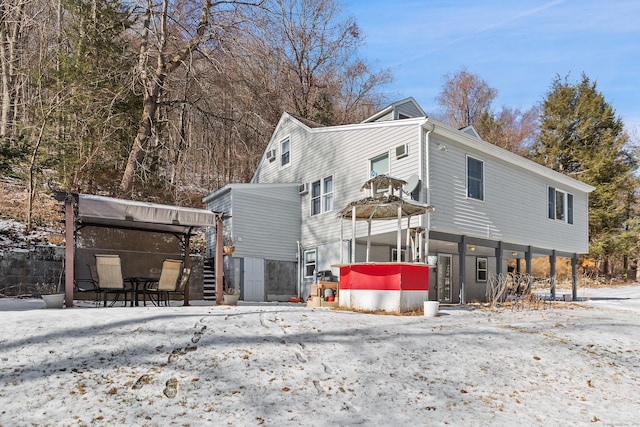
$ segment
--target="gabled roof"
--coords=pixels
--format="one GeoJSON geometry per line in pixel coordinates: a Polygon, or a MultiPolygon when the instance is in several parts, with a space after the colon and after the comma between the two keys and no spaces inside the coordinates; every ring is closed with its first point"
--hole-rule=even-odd
{"type": "MultiPolygon", "coordinates": [[[[420,108],[413,98],[407,98],[392,104],[361,123],[335,126],[322,126],[316,123],[314,127],[309,126],[312,121],[306,120],[302,121],[297,117],[285,112],[281,117],[266,148],[270,147],[277,135],[279,130],[287,121],[292,120],[296,122],[310,134],[340,131],[346,131],[390,126],[394,127],[413,126],[421,126],[442,136],[453,140],[460,144],[480,151],[553,180],[587,193],[593,191],[595,187],[569,176],[560,173],[510,151],[485,141],[478,134],[473,127],[461,129],[456,129],[436,120],[425,116],[402,120],[374,121],[388,113],[398,106],[408,102],[413,103],[420,108]]],[[[266,155],[266,149],[263,158],[254,172],[251,182],[256,184],[256,178],[266,155]]]]}
{"type": "Polygon", "coordinates": [[[373,122],[384,116],[388,114],[395,109],[400,106],[407,103],[412,103],[415,108],[421,112],[422,118],[427,116],[420,106],[413,97],[409,97],[402,100],[393,103],[381,110],[376,113],[370,117],[362,121],[361,123],[366,123],[373,122]]]}
{"type": "Polygon", "coordinates": [[[435,121],[432,119],[426,119],[435,125],[436,133],[458,143],[512,164],[568,186],[588,193],[594,191],[595,187],[581,181],[572,177],[546,167],[534,161],[512,152],[475,136],[471,133],[453,128],[443,123],[435,121]]]}
{"type": "Polygon", "coordinates": [[[470,125],[460,129],[460,131],[464,132],[479,139],[482,139],[478,132],[476,130],[473,125],[470,125]]]}
{"type": "Polygon", "coordinates": [[[289,115],[310,128],[316,128],[325,127],[325,125],[319,123],[312,120],[292,113],[288,113],[289,115]]]}

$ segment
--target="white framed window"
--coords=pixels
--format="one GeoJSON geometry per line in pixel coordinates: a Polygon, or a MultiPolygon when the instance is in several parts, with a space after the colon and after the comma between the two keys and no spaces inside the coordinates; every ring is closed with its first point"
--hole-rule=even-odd
{"type": "Polygon", "coordinates": [[[311,187],[311,216],[316,215],[321,213],[321,184],[320,180],[312,182],[311,187]]]}
{"type": "Polygon", "coordinates": [[[476,258],[476,281],[481,282],[485,282],[487,281],[488,273],[488,262],[487,258],[481,257],[483,258],[480,257],[476,258]]]}
{"type": "Polygon", "coordinates": [[[303,250],[304,270],[304,278],[312,278],[314,275],[314,271],[316,271],[316,267],[317,251],[316,249],[303,250]]]}
{"type": "Polygon", "coordinates": [[[290,165],[291,161],[291,149],[290,138],[286,138],[285,140],[281,141],[280,147],[281,149],[281,166],[284,167],[290,165]]]}
{"type": "Polygon", "coordinates": [[[557,189],[554,187],[548,186],[548,218],[554,220],[565,222],[569,224],[573,224],[573,195],[557,189]]]}
{"type": "MultiPolygon", "coordinates": [[[[388,152],[381,155],[375,157],[369,160],[369,178],[381,175],[390,175],[389,153],[388,152]]],[[[381,193],[388,191],[388,188],[377,188],[375,192],[376,194],[381,193]]]]}
{"type": "Polygon", "coordinates": [[[329,176],[324,178],[323,183],[323,212],[329,212],[333,210],[333,176],[329,176]]]}
{"type": "Polygon", "coordinates": [[[333,175],[323,178],[322,180],[318,180],[311,183],[311,216],[323,213],[329,212],[333,210],[334,190],[333,175]]]}
{"type": "MultiPolygon", "coordinates": [[[[398,260],[398,252],[397,248],[391,248],[391,261],[393,262],[397,262],[398,260]]],[[[401,248],[400,253],[400,262],[406,262],[406,250],[401,248]]]]}
{"type": "Polygon", "coordinates": [[[383,154],[369,160],[369,178],[374,177],[380,175],[388,175],[390,171],[389,162],[389,152],[383,154]]]}
{"type": "Polygon", "coordinates": [[[484,200],[484,162],[469,156],[467,156],[467,197],[479,200],[484,200]]]}

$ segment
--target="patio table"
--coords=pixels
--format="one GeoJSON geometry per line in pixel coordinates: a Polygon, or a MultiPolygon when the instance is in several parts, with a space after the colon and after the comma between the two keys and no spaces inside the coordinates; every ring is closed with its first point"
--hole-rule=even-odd
{"type": "MultiPolygon", "coordinates": [[[[131,306],[134,306],[135,301],[135,306],[139,306],[138,294],[143,291],[149,286],[157,282],[158,284],[159,278],[155,277],[137,276],[133,276],[123,279],[131,284],[131,306]]],[[[144,301],[146,307],[146,298],[144,301]]]]}

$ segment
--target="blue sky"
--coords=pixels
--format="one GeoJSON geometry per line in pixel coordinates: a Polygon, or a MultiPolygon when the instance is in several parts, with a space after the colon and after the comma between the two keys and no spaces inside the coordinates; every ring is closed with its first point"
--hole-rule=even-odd
{"type": "Polygon", "coordinates": [[[542,101],[556,75],[564,76],[568,74],[572,82],[577,82],[583,72],[593,81],[624,122],[636,141],[640,139],[640,0],[563,0],[547,1],[517,0],[508,1],[490,0],[483,1],[461,0],[343,0],[346,14],[354,17],[361,28],[366,44],[361,52],[375,66],[392,69],[395,81],[385,89],[393,101],[412,95],[428,114],[437,111],[435,99],[442,87],[444,75],[465,68],[481,77],[492,87],[498,90],[498,96],[493,105],[494,109],[506,106],[525,110],[542,101]]]}

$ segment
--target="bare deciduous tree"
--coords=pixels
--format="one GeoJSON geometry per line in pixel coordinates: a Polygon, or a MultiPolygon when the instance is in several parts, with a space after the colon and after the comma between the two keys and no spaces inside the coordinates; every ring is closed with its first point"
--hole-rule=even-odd
{"type": "Polygon", "coordinates": [[[266,86],[277,93],[284,109],[304,117],[326,124],[340,124],[364,118],[373,108],[378,107],[382,100],[376,89],[390,81],[391,73],[387,70],[373,71],[356,52],[363,42],[359,28],[353,18],[343,18],[339,4],[334,0],[270,0],[265,3],[268,12],[259,16],[255,15],[252,20],[255,24],[250,32],[254,36],[243,45],[243,57],[247,60],[244,69],[250,69],[257,65],[262,69],[261,74],[271,77],[266,86]],[[257,55],[261,59],[251,65],[257,55]]]}
{"type": "Polygon", "coordinates": [[[481,77],[466,70],[466,68],[451,74],[444,75],[444,86],[437,99],[441,106],[443,107],[444,119],[452,126],[460,129],[475,124],[479,120],[483,113],[488,112],[491,104],[498,94],[497,90],[489,86],[481,77]]]}
{"type": "MultiPolygon", "coordinates": [[[[177,12],[170,10],[174,4],[168,0],[164,0],[158,5],[151,0],[147,0],[142,14],[144,18],[141,29],[137,76],[142,87],[143,111],[137,133],[132,144],[120,185],[120,194],[128,196],[132,195],[135,174],[139,166],[143,162],[148,146],[153,134],[158,109],[168,76],[175,72],[204,42],[208,38],[214,36],[210,32],[212,24],[212,9],[221,14],[226,12],[233,14],[233,8],[242,5],[257,5],[262,2],[220,1],[202,0],[196,24],[187,38],[182,37],[190,32],[186,25],[189,18],[185,16],[180,29],[171,24],[172,18],[178,16],[177,12]]],[[[182,11],[189,13],[188,7],[182,11]]]]}
{"type": "Polygon", "coordinates": [[[460,129],[469,126],[474,126],[483,139],[496,145],[516,153],[523,153],[524,147],[532,143],[537,133],[538,108],[535,106],[525,111],[504,107],[496,114],[491,109],[491,105],[498,92],[479,76],[463,69],[455,73],[446,75],[443,89],[437,99],[443,109],[443,120],[452,126],[460,129]]]}
{"type": "Polygon", "coordinates": [[[2,100],[0,104],[0,140],[12,139],[15,125],[14,121],[15,107],[17,102],[18,92],[17,82],[18,76],[18,64],[20,60],[20,50],[25,47],[21,44],[23,30],[27,17],[25,11],[28,0],[3,1],[0,4],[0,51],[1,73],[1,90],[2,100]]]}
{"type": "Polygon", "coordinates": [[[489,112],[483,114],[475,125],[476,129],[483,139],[507,150],[520,154],[524,154],[524,150],[533,143],[537,134],[539,110],[537,105],[524,112],[518,109],[503,107],[499,113],[495,115],[489,112]]]}

